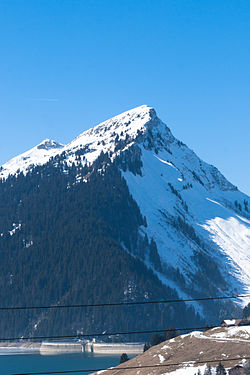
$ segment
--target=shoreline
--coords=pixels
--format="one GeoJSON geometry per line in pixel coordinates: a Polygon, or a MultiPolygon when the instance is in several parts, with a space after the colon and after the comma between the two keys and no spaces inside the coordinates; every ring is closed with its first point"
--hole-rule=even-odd
{"type": "Polygon", "coordinates": [[[28,342],[24,343],[16,342],[12,343],[4,342],[0,342],[0,355],[13,355],[36,354],[40,354],[40,351],[41,343],[34,343],[28,342]]]}
{"type": "Polygon", "coordinates": [[[24,342],[17,341],[13,342],[5,342],[7,341],[1,342],[0,340],[0,350],[3,349],[14,349],[14,348],[18,349],[37,350],[41,348],[42,342],[32,342],[28,341],[24,342]]]}
{"type": "Polygon", "coordinates": [[[0,342],[0,355],[36,354],[45,355],[54,355],[75,353],[78,354],[83,353],[101,355],[120,355],[124,353],[129,354],[137,355],[143,352],[144,343],[116,343],[94,342],[57,342],[53,341],[41,342],[0,342]]]}

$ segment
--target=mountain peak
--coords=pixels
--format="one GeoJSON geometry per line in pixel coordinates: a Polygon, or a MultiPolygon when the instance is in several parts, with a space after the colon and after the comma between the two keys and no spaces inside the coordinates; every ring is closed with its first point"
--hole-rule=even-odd
{"type": "MultiPolygon", "coordinates": [[[[21,173],[29,173],[31,180],[34,172],[34,184],[38,183],[35,174],[41,173],[49,187],[53,170],[57,168],[56,176],[66,176],[59,180],[70,192],[72,186],[72,197],[79,197],[77,191],[83,193],[87,200],[93,199],[91,211],[101,206],[100,212],[104,212],[110,205],[111,209],[101,220],[111,220],[106,226],[114,225],[118,240],[127,252],[132,253],[159,274],[163,284],[175,288],[182,298],[187,299],[200,293],[207,293],[208,288],[219,295],[225,291],[239,294],[250,291],[250,263],[248,258],[250,219],[250,199],[235,189],[216,168],[204,162],[189,148],[173,136],[168,127],[158,118],[155,109],[146,105],[142,105],[122,113],[84,132],[65,147],[47,138],[37,146],[23,154],[11,160],[0,169],[0,178],[21,173]],[[133,234],[126,225],[135,215],[138,219],[138,236],[133,234]],[[117,225],[116,218],[112,219],[118,207],[123,211],[124,218],[117,225]],[[33,168],[49,162],[48,168],[33,168]],[[80,188],[82,183],[90,183],[89,188],[80,188]],[[138,211],[130,200],[132,196],[138,207],[138,211]],[[120,201],[119,206],[112,206],[112,202],[120,201]],[[127,207],[122,203],[130,202],[127,207]],[[75,190],[75,186],[79,186],[79,190],[75,190]]],[[[6,228],[5,232],[14,234],[13,230],[19,230],[19,214],[17,209],[17,215],[6,228]]],[[[196,311],[203,313],[199,305],[195,305],[196,311]]],[[[6,183],[11,187],[12,179],[6,183]]],[[[26,179],[20,178],[21,184],[26,179]]],[[[65,213],[64,204],[61,212],[65,213]]],[[[82,205],[79,213],[82,215],[82,205]]],[[[64,188],[59,190],[64,193],[64,188]]],[[[122,217],[118,215],[117,220],[122,217]]]]}
{"type": "Polygon", "coordinates": [[[42,150],[40,149],[48,150],[55,149],[59,149],[64,147],[65,146],[53,140],[47,138],[44,140],[36,146],[36,148],[42,150]]]}
{"type": "Polygon", "coordinates": [[[129,110],[128,110],[105,121],[82,133],[69,144],[66,146],[68,150],[74,150],[81,147],[86,144],[96,150],[100,148],[99,145],[110,145],[102,151],[113,151],[117,139],[122,140],[130,140],[131,143],[137,136],[139,132],[144,133],[149,125],[158,124],[162,122],[158,119],[155,109],[147,105],[142,105],[129,110]]]}
{"type": "Polygon", "coordinates": [[[59,151],[65,146],[53,140],[47,138],[40,143],[36,146],[29,150],[11,159],[1,167],[0,174],[0,178],[6,178],[10,175],[13,175],[20,172],[26,173],[27,171],[35,165],[40,165],[44,164],[49,161],[50,157],[54,156],[59,153],[59,151]]]}
{"type": "Polygon", "coordinates": [[[156,112],[154,108],[147,105],[142,105],[137,107],[136,107],[126,111],[107,120],[96,126],[100,127],[107,124],[108,123],[115,123],[119,122],[119,125],[123,125],[127,126],[128,122],[133,124],[134,126],[139,120],[141,124],[144,123],[144,125],[151,120],[156,118],[157,117],[156,112]]]}
{"type": "Polygon", "coordinates": [[[0,178],[6,178],[10,175],[13,175],[21,171],[25,173],[35,165],[42,165],[51,159],[49,158],[61,153],[64,149],[69,154],[73,153],[78,149],[85,148],[90,151],[86,158],[88,162],[93,161],[100,153],[102,151],[106,152],[115,150],[116,145],[118,141],[126,141],[126,143],[133,143],[137,136],[138,132],[145,133],[148,124],[152,124],[154,122],[160,123],[160,121],[157,117],[156,112],[153,108],[147,105],[141,105],[111,118],[86,131],[81,134],[66,146],[48,138],[45,139],[36,146],[20,155],[11,159],[1,167],[0,178]]]}
{"type": "Polygon", "coordinates": [[[150,106],[143,104],[145,105],[138,106],[124,112],[110,119],[111,120],[115,118],[116,118],[132,117],[135,115],[139,116],[140,117],[145,115],[149,115],[152,117],[156,116],[156,112],[154,108],[150,106]]]}

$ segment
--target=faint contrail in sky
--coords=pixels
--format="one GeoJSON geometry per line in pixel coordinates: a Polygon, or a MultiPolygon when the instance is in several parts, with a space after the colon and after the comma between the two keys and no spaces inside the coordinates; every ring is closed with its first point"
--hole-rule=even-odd
{"type": "Polygon", "coordinates": [[[60,100],[56,98],[30,98],[29,100],[33,101],[46,102],[57,102],[60,100]]]}

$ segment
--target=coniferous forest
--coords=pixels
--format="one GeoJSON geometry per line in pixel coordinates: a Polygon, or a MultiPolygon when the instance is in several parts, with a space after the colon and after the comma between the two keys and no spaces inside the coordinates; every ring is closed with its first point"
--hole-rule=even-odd
{"type": "MultiPolygon", "coordinates": [[[[151,269],[146,267],[140,259],[147,249],[151,260],[159,270],[160,266],[156,245],[152,239],[138,238],[138,226],[147,226],[146,221],[132,197],[116,163],[111,163],[107,155],[102,154],[91,167],[82,166],[80,162],[69,167],[63,160],[63,156],[52,159],[45,165],[33,168],[25,177],[21,172],[17,177],[11,176],[0,184],[0,222],[1,234],[0,239],[1,269],[0,276],[1,306],[33,306],[82,304],[153,300],[179,298],[174,290],[163,285],[151,269]]],[[[181,327],[190,327],[204,323],[191,306],[187,307],[184,303],[139,306],[45,310],[9,311],[1,311],[0,328],[1,335],[10,337],[27,336],[83,334],[106,331],[110,332],[131,330],[164,329],[170,326],[181,327]]],[[[126,336],[127,340],[138,339],[138,336],[126,336]]]]}

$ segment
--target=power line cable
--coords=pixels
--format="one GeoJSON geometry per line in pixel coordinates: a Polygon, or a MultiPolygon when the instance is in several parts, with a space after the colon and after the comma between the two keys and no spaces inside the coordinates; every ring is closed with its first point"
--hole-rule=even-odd
{"type": "Polygon", "coordinates": [[[207,326],[197,327],[175,328],[176,327],[156,330],[131,331],[106,332],[100,333],[80,334],[76,335],[72,335],[44,336],[18,337],[4,338],[0,338],[0,341],[6,341],[27,340],[31,340],[52,339],[63,339],[61,338],[69,339],[76,338],[80,339],[85,337],[106,336],[123,335],[138,334],[159,333],[163,332],[184,331],[189,331],[206,329],[210,329],[218,327],[219,326],[213,325],[205,325],[207,326]]]}
{"type": "MultiPolygon", "coordinates": [[[[121,367],[117,368],[117,367],[105,369],[89,369],[71,370],[53,371],[39,372],[17,373],[11,375],[44,375],[61,374],[82,373],[90,372],[105,371],[109,371],[130,370],[136,369],[155,368],[153,369],[158,368],[166,367],[183,365],[187,364],[190,365],[192,361],[184,361],[186,362],[168,363],[166,364],[134,366],[121,367]]],[[[226,358],[209,360],[197,361],[193,361],[192,365],[198,364],[217,363],[232,361],[237,361],[245,359],[249,361],[250,357],[235,357],[233,358],[226,358]]]]}
{"type": "Polygon", "coordinates": [[[126,306],[135,305],[161,304],[170,303],[192,302],[196,302],[216,300],[234,299],[250,297],[250,294],[242,295],[238,294],[238,295],[229,296],[211,297],[192,298],[186,299],[161,300],[146,301],[128,302],[101,303],[85,304],[60,305],[35,306],[20,306],[0,307],[0,311],[13,310],[24,310],[47,309],[54,309],[77,308],[100,307],[126,306]]]}

